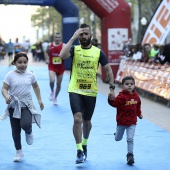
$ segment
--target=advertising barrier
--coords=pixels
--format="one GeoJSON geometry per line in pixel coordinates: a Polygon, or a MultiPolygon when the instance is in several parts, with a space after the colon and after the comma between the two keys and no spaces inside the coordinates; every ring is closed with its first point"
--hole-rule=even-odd
{"type": "Polygon", "coordinates": [[[122,59],[117,74],[115,81],[120,82],[124,76],[128,76],[130,75],[134,77],[136,86],[138,88],[156,95],[164,98],[165,99],[170,100],[170,66],[153,63],[145,63],[143,62],[126,60],[122,59]]]}

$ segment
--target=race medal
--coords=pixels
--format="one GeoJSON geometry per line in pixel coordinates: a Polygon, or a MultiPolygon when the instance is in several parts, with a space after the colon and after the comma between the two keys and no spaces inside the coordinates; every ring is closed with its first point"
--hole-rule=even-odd
{"type": "Polygon", "coordinates": [[[53,57],[52,59],[52,63],[55,64],[61,64],[62,63],[62,59],[59,57],[53,57]]]}

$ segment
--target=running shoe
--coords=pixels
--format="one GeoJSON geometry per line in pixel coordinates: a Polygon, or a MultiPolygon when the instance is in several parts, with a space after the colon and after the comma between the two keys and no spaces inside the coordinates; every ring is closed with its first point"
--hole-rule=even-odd
{"type": "Polygon", "coordinates": [[[77,150],[77,155],[76,164],[83,163],[85,159],[84,152],[80,150],[77,150]]]}
{"type": "Polygon", "coordinates": [[[29,134],[28,134],[25,132],[26,141],[28,145],[32,145],[34,138],[33,137],[33,133],[32,132],[29,134]]]}
{"type": "Polygon", "coordinates": [[[57,105],[57,100],[58,99],[54,98],[53,103],[53,105],[57,106],[58,104],[57,105]]]}
{"type": "Polygon", "coordinates": [[[134,163],[134,155],[132,153],[128,153],[127,156],[127,164],[129,165],[133,165],[134,163]]]}
{"type": "Polygon", "coordinates": [[[52,101],[54,97],[54,92],[51,92],[50,97],[49,95],[49,100],[52,101]]]}
{"type": "Polygon", "coordinates": [[[85,160],[87,159],[87,145],[82,145],[85,157],[84,161],[85,160]]]}
{"type": "Polygon", "coordinates": [[[13,161],[16,162],[22,161],[21,160],[24,156],[23,152],[20,148],[20,150],[18,150],[17,149],[16,154],[13,161]]]}

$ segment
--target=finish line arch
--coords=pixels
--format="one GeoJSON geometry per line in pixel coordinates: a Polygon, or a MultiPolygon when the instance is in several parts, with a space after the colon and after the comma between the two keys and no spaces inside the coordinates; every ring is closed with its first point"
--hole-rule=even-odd
{"type": "MultiPolygon", "coordinates": [[[[0,4],[9,5],[29,5],[48,6],[53,6],[62,16],[62,38],[64,43],[68,42],[68,41],[77,29],[78,29],[79,25],[79,11],[76,5],[70,0],[32,0],[0,0],[0,4]]],[[[69,70],[71,69],[71,59],[66,59],[65,62],[66,69],[69,70]]],[[[74,42],[74,44],[78,44],[78,40],[74,42]]]]}

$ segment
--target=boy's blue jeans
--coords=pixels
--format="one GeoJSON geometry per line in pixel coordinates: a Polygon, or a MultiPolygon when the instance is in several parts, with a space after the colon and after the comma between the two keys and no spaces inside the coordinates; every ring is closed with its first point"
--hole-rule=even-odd
{"type": "Polygon", "coordinates": [[[124,126],[120,126],[118,125],[116,130],[115,139],[116,141],[120,141],[123,137],[125,129],[126,130],[127,140],[127,147],[128,153],[132,153],[133,155],[133,147],[134,137],[136,126],[137,125],[124,126]]]}

